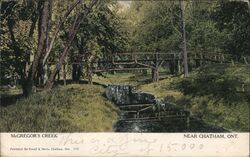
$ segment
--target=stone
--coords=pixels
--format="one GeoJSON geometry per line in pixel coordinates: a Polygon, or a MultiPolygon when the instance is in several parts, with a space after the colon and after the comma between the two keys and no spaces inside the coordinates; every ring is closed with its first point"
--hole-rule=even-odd
{"type": "Polygon", "coordinates": [[[113,102],[117,105],[121,105],[136,104],[147,104],[156,103],[155,98],[152,94],[140,92],[135,90],[135,88],[129,85],[108,85],[108,86],[105,91],[106,96],[109,100],[113,102]]]}

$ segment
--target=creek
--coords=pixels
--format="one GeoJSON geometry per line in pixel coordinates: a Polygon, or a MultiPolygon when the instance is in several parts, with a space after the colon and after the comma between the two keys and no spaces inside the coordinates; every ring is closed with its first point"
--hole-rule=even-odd
{"type": "Polygon", "coordinates": [[[202,120],[194,117],[190,114],[190,112],[179,106],[178,106],[171,102],[158,100],[154,95],[136,90],[133,86],[127,85],[108,85],[105,91],[105,95],[107,99],[115,104],[120,110],[119,118],[118,122],[114,126],[114,130],[117,132],[229,132],[223,128],[216,126],[208,124],[202,120]]]}

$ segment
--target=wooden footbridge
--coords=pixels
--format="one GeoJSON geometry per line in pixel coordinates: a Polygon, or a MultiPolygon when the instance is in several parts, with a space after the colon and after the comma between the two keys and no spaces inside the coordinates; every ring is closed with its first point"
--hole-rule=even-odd
{"type": "MultiPolygon", "coordinates": [[[[153,81],[159,81],[159,70],[164,64],[164,67],[168,67],[171,72],[173,73],[182,71],[182,62],[183,60],[182,53],[178,52],[125,52],[121,53],[114,53],[107,56],[102,59],[98,60],[95,64],[96,65],[93,70],[93,73],[101,72],[120,71],[124,71],[143,70],[152,69],[152,77],[153,81]]],[[[241,58],[236,58],[238,57],[229,54],[215,53],[188,53],[188,60],[189,66],[199,67],[201,65],[208,62],[211,63],[230,63],[234,64],[239,62],[247,64],[250,59],[245,57],[241,58]]]]}
{"type": "MultiPolygon", "coordinates": [[[[90,68],[91,77],[94,73],[109,72],[122,71],[126,72],[137,71],[142,71],[146,72],[149,68],[152,72],[152,81],[159,81],[159,72],[161,67],[166,69],[168,68],[171,73],[181,73],[183,70],[182,61],[183,63],[183,54],[180,52],[168,52],[146,51],[147,52],[139,51],[135,51],[131,52],[124,52],[112,53],[95,60],[91,62],[91,70],[90,68]]],[[[239,58],[236,56],[230,54],[216,53],[195,53],[191,51],[188,54],[188,60],[189,68],[193,68],[201,66],[203,64],[211,63],[230,64],[235,64],[239,63],[248,64],[250,60],[250,57],[243,57],[239,58]]],[[[67,64],[73,67],[84,64],[84,55],[79,55],[71,57],[72,59],[67,64]]],[[[63,69],[63,76],[66,76],[66,69],[64,64],[63,69]]]]}

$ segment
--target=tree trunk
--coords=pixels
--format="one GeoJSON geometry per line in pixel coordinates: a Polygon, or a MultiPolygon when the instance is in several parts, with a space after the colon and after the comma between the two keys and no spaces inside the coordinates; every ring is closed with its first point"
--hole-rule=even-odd
{"type": "Polygon", "coordinates": [[[27,97],[31,94],[33,89],[32,82],[27,79],[23,78],[21,81],[22,90],[23,92],[23,96],[27,97]]]}
{"type": "Polygon", "coordinates": [[[61,27],[62,27],[64,22],[65,22],[67,18],[73,10],[78,4],[82,2],[82,0],[76,0],[76,1],[72,3],[72,4],[69,8],[60,19],[61,19],[57,25],[56,29],[55,30],[52,34],[52,36],[46,51],[47,51],[45,56],[43,60],[43,65],[45,65],[45,63],[46,63],[52,48],[55,40],[59,32],[61,27]]]}
{"type": "Polygon", "coordinates": [[[92,66],[88,67],[87,68],[88,82],[88,83],[92,85],[93,83],[92,79],[93,81],[92,74],[92,66]]]}
{"type": "Polygon", "coordinates": [[[44,84],[44,78],[45,72],[44,74],[45,70],[44,68],[41,63],[40,65],[39,63],[38,67],[37,76],[36,85],[40,85],[40,86],[44,84]]]}
{"type": "Polygon", "coordinates": [[[49,15],[51,3],[51,0],[45,0],[42,2],[42,6],[39,19],[38,26],[38,34],[39,32],[38,41],[38,48],[35,56],[34,59],[32,67],[31,79],[33,80],[37,77],[34,75],[36,75],[39,63],[41,59],[46,52],[47,41],[48,33],[48,28],[50,15],[49,15]]]}
{"type": "Polygon", "coordinates": [[[159,80],[159,71],[157,67],[156,69],[152,69],[152,78],[153,82],[158,82],[159,80]]]}
{"type": "MultiPolygon", "coordinates": [[[[22,51],[18,45],[16,40],[15,37],[13,29],[13,25],[8,19],[7,21],[7,25],[9,30],[12,43],[12,47],[15,53],[15,71],[20,75],[21,79],[21,83],[23,94],[23,95],[27,97],[28,96],[32,93],[32,83],[30,78],[31,76],[31,66],[26,61],[25,66],[22,62],[19,58],[20,58],[20,54],[24,53],[26,53],[22,51]]],[[[32,37],[34,33],[35,26],[37,22],[39,13],[41,13],[37,11],[41,9],[41,1],[39,1],[37,9],[34,13],[34,16],[31,21],[32,21],[32,23],[29,32],[29,38],[33,38],[32,37]]],[[[29,60],[30,59],[30,55],[27,55],[29,56],[25,59],[29,60]]],[[[31,54],[30,52],[29,54],[31,54]]]]}
{"type": "Polygon", "coordinates": [[[187,52],[186,37],[185,21],[184,14],[185,16],[184,7],[183,0],[180,0],[181,16],[182,32],[183,44],[182,48],[183,46],[183,56],[184,72],[184,76],[187,77],[188,77],[188,65],[187,52]]]}
{"type": "MultiPolygon", "coordinates": [[[[50,17],[49,13],[50,15],[51,0],[43,0],[45,1],[41,1],[41,10],[39,14],[40,16],[39,15],[38,30],[39,28],[38,34],[39,32],[38,39],[38,48],[34,58],[34,60],[30,70],[32,70],[27,78],[27,87],[31,88],[31,91],[30,89],[25,91],[26,92],[32,92],[33,84],[34,86],[34,81],[36,80],[37,76],[36,77],[38,70],[41,75],[43,70],[39,69],[40,66],[41,68],[41,64],[39,65],[46,52],[47,40],[48,34],[48,30],[50,17]]],[[[29,95],[31,93],[25,93],[29,95]]]]}
{"type": "Polygon", "coordinates": [[[38,67],[37,76],[36,76],[38,81],[37,82],[38,84],[36,85],[40,85],[40,86],[44,84],[45,70],[45,65],[43,65],[43,60],[46,55],[48,47],[49,47],[49,29],[52,13],[52,9],[51,2],[49,2],[48,6],[45,7],[47,7],[45,11],[47,11],[45,17],[46,15],[45,20],[46,20],[45,24],[42,24],[39,19],[38,31],[39,29],[39,39],[41,35],[41,33],[44,33],[45,37],[45,41],[46,40],[44,45],[43,48],[41,56],[39,60],[38,67]],[[44,31],[42,32],[41,32],[43,25],[46,27],[44,31]]]}
{"type": "Polygon", "coordinates": [[[156,50],[155,55],[154,67],[156,68],[152,69],[152,76],[153,82],[155,82],[159,81],[159,62],[158,64],[159,60],[159,57],[158,50],[156,50]]]}
{"type": "Polygon", "coordinates": [[[169,64],[169,70],[172,75],[175,74],[175,61],[170,61],[169,64]]]}
{"type": "Polygon", "coordinates": [[[64,63],[63,68],[63,80],[65,86],[66,84],[66,65],[64,63]]]}
{"type": "Polygon", "coordinates": [[[79,83],[81,75],[82,75],[82,72],[83,68],[81,62],[83,62],[84,54],[83,56],[84,52],[84,41],[83,37],[80,37],[80,44],[77,44],[78,50],[80,56],[76,59],[77,64],[78,62],[76,69],[75,81],[78,83],[79,83]]]}
{"type": "Polygon", "coordinates": [[[74,83],[79,83],[81,74],[82,73],[82,69],[80,64],[72,64],[72,79],[74,83]]]}
{"type": "Polygon", "coordinates": [[[79,83],[81,75],[82,75],[82,68],[80,64],[78,64],[77,71],[76,79],[77,83],[79,83]]]}
{"type": "MultiPolygon", "coordinates": [[[[36,79],[37,78],[36,75],[38,71],[40,72],[42,71],[37,69],[39,69],[39,63],[41,59],[41,57],[45,52],[44,50],[46,46],[47,36],[48,31],[49,13],[49,9],[51,5],[51,0],[46,0],[42,1],[39,1],[39,8],[38,6],[39,14],[39,19],[38,26],[39,30],[38,43],[38,47],[32,64],[27,71],[27,76],[23,76],[22,79],[22,83],[23,95],[27,97],[28,96],[33,92],[33,88],[34,82],[36,79]]],[[[31,37],[33,33],[34,26],[31,26],[31,29],[29,35],[31,37]]],[[[35,20],[34,20],[33,23],[37,21],[35,20]]]]}
{"type": "Polygon", "coordinates": [[[92,0],[92,1],[89,6],[85,8],[83,13],[82,14],[78,14],[74,23],[71,28],[69,35],[69,41],[67,42],[65,47],[63,51],[61,56],[60,57],[59,61],[56,66],[53,70],[45,86],[45,90],[48,90],[52,88],[54,81],[54,77],[55,79],[56,72],[60,70],[62,65],[63,64],[69,50],[69,46],[70,47],[72,43],[74,38],[75,38],[76,34],[79,29],[80,25],[82,21],[82,19],[86,18],[86,16],[90,13],[90,9],[96,4],[98,0],[92,0]]]}
{"type": "Polygon", "coordinates": [[[77,64],[72,64],[72,80],[74,83],[78,80],[76,79],[77,73],[77,64]]]}

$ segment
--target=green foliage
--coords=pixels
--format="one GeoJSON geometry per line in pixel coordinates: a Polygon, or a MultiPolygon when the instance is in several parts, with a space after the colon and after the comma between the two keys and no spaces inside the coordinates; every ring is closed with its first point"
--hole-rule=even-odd
{"type": "Polygon", "coordinates": [[[250,12],[247,3],[243,2],[237,2],[233,1],[231,2],[223,2],[217,7],[215,11],[212,15],[212,18],[216,21],[216,25],[219,30],[220,31],[226,35],[225,42],[222,46],[225,51],[238,56],[250,55],[250,24],[250,12]]]}
{"type": "Polygon", "coordinates": [[[0,120],[0,131],[3,132],[81,132],[86,131],[90,132],[101,131],[112,131],[112,127],[118,116],[117,115],[118,110],[108,101],[103,97],[104,88],[99,86],[89,85],[69,85],[66,87],[59,87],[51,91],[46,93],[44,92],[32,95],[29,98],[18,101],[15,105],[11,105],[6,107],[1,107],[0,112],[1,119],[0,120]]]}
{"type": "Polygon", "coordinates": [[[1,5],[0,25],[1,41],[0,50],[1,48],[1,72],[0,83],[3,84],[9,83],[9,79],[15,77],[19,78],[24,76],[26,65],[30,60],[30,56],[36,48],[36,44],[35,39],[29,36],[29,29],[31,24],[31,20],[35,17],[32,17],[35,15],[37,2],[35,1],[28,1],[27,3],[24,1],[3,1],[1,5]]]}
{"type": "Polygon", "coordinates": [[[87,19],[82,22],[81,28],[78,34],[78,43],[79,45],[82,41],[84,53],[88,53],[88,51],[84,49],[87,47],[87,43],[92,41],[89,40],[92,40],[97,43],[100,47],[103,54],[111,53],[115,51],[119,51],[123,49],[126,40],[126,36],[122,29],[121,30],[122,21],[117,14],[116,3],[117,2],[107,2],[101,1],[91,13],[87,19]],[[81,38],[82,40],[79,39],[81,38]]]}
{"type": "Polygon", "coordinates": [[[192,97],[190,110],[192,111],[194,115],[198,117],[203,119],[209,123],[212,124],[223,127],[230,130],[235,131],[247,132],[250,130],[249,125],[249,113],[250,115],[249,108],[249,102],[245,101],[237,102],[233,103],[229,103],[223,99],[219,99],[219,98],[215,99],[212,95],[207,95],[205,96],[200,96],[192,97]]]}
{"type": "MultiPolygon", "coordinates": [[[[84,76],[89,75],[89,67],[95,67],[98,65],[90,65],[92,64],[100,59],[109,57],[109,54],[116,52],[121,51],[126,47],[127,39],[125,31],[122,27],[123,23],[123,19],[120,18],[118,14],[117,3],[116,1],[99,1],[99,2],[88,16],[88,18],[84,19],[81,25],[73,44],[72,43],[71,50],[68,60],[69,62],[76,61],[83,63],[80,70],[85,69],[85,73],[82,73],[84,76]],[[85,56],[83,57],[75,57],[77,56],[85,56]]],[[[67,23],[72,24],[75,18],[75,14],[74,13],[69,19],[67,23]]],[[[65,34],[61,36],[61,40],[65,40],[67,37],[67,31],[65,34]]]]}
{"type": "MultiPolygon", "coordinates": [[[[226,53],[230,53],[239,57],[245,56],[249,55],[250,50],[250,31],[250,16],[248,7],[246,2],[226,1],[184,1],[185,9],[185,16],[188,52],[209,53],[213,53],[217,52],[226,53]]],[[[130,7],[124,16],[129,19],[127,21],[128,29],[130,29],[130,49],[153,50],[157,49],[164,51],[180,51],[181,37],[180,10],[179,1],[155,1],[153,2],[132,2],[130,7]]]]}
{"type": "Polygon", "coordinates": [[[124,16],[132,20],[127,22],[132,23],[132,27],[131,25],[130,28],[132,32],[130,35],[131,40],[132,40],[130,49],[155,50],[155,49],[162,50],[178,50],[181,38],[179,28],[178,30],[179,21],[176,15],[179,11],[177,3],[172,1],[157,1],[149,2],[145,3],[141,2],[132,2],[131,7],[128,11],[127,15],[124,16]],[[129,14],[135,14],[134,16],[129,14]]]}
{"type": "Polygon", "coordinates": [[[206,122],[220,126],[233,131],[250,131],[249,124],[250,118],[249,120],[250,90],[250,78],[249,65],[237,65],[233,66],[220,64],[221,65],[212,65],[203,67],[191,73],[189,78],[171,77],[160,81],[156,83],[145,84],[140,86],[141,90],[152,93],[159,98],[163,98],[168,101],[174,102],[179,105],[186,108],[191,111],[194,116],[204,119],[206,122]],[[244,90],[242,87],[244,84],[244,90]]]}
{"type": "Polygon", "coordinates": [[[152,78],[150,75],[126,74],[128,73],[112,75],[105,75],[105,78],[101,77],[95,77],[94,80],[98,82],[106,84],[110,83],[115,84],[119,83],[137,86],[141,90],[153,94],[159,99],[163,99],[167,101],[173,102],[180,106],[185,108],[191,112],[193,116],[203,119],[208,123],[223,127],[232,131],[250,131],[249,124],[250,118],[249,120],[250,90],[250,65],[237,65],[220,64],[216,65],[210,65],[202,67],[190,73],[190,78],[184,78],[180,76],[168,76],[164,79],[160,80],[159,82],[149,83],[145,80],[152,78]]]}
{"type": "Polygon", "coordinates": [[[196,52],[206,52],[204,53],[213,52],[220,52],[222,51],[220,47],[223,42],[223,34],[216,28],[216,24],[214,21],[210,20],[205,20],[207,21],[200,21],[194,24],[193,23],[192,30],[189,34],[189,49],[196,52]]]}

